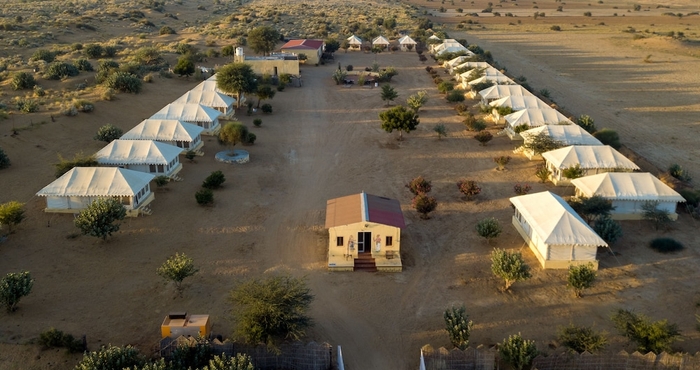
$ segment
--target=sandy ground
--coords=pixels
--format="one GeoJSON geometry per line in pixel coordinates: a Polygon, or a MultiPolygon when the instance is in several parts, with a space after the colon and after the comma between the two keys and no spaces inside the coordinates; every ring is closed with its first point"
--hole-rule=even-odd
{"type": "MultiPolygon", "coordinates": [[[[668,318],[679,325],[685,339],[673,348],[694,353],[700,349],[700,336],[695,327],[699,259],[697,222],[682,214],[671,235],[689,248],[675,255],[658,255],[645,246],[657,233],[641,222],[623,222],[625,237],[614,246],[617,259],[602,250],[598,284],[580,300],[565,287],[565,271],[542,271],[509,222],[512,211],[508,201],[515,183],[529,182],[535,191],[549,190],[571,195],[572,189],[537,183],[533,170],[537,163],[515,156],[504,172],[495,171],[492,156],[509,155],[514,145],[503,135],[481,148],[437,91],[414,53],[378,54],[379,65],[396,67],[399,74],[392,83],[402,100],[415,91],[426,89],[431,98],[421,115],[421,125],[402,142],[381,130],[377,114],[384,109],[378,89],[337,87],[329,77],[336,65],[303,68],[304,88],[287,88],[271,101],[275,111],[270,116],[239,116],[259,138],[249,148],[252,163],[242,166],[223,165],[212,160],[215,152],[223,149],[214,139],[206,138],[205,156],[183,166],[182,181],[156,193],[152,216],[123,221],[122,230],[106,243],[87,237],[69,238],[76,233],[71,216],[43,214],[44,203],[33,194],[51,181],[57,153],[94,152],[103,146],[91,138],[98,126],[109,122],[128,130],[194,85],[196,81],[157,79],[138,95],[119,95],[118,101],[98,103],[95,113],[57,119],[10,137],[12,125],[24,126],[37,117],[21,115],[0,124],[0,145],[12,159],[13,167],[0,172],[0,202],[12,200],[27,202],[27,220],[0,245],[0,273],[29,269],[36,280],[32,294],[21,301],[19,311],[0,320],[0,369],[69,369],[76,358],[15,343],[26,343],[51,326],[78,336],[85,333],[92,350],[103,344],[136,344],[147,354],[159,338],[159,325],[166,312],[178,310],[212,315],[216,334],[231,334],[227,294],[241,279],[285,273],[306,278],[316,297],[310,312],[316,323],[308,338],[342,346],[348,369],[416,369],[421,345],[449,346],[441,314],[450,305],[464,304],[475,323],[471,343],[491,345],[516,332],[535,340],[542,351],[555,342],[556,327],[572,323],[590,325],[610,333],[610,350],[633,349],[613,328],[608,318],[615,308],[628,308],[656,319],[668,318]],[[397,274],[329,273],[324,269],[328,237],[323,228],[326,199],[363,191],[400,199],[408,224],[402,236],[404,272],[397,274]],[[498,291],[502,283],[491,275],[488,254],[495,247],[521,249],[534,270],[533,279],[515,285],[509,294],[498,291]],[[155,275],[155,269],[175,251],[191,255],[202,271],[187,282],[184,298],[174,298],[174,288],[155,275]],[[402,185],[419,174],[433,181],[433,194],[440,203],[431,220],[423,221],[410,208],[410,195],[402,185]],[[197,207],[193,195],[209,172],[221,169],[228,179],[223,189],[216,191],[214,207],[197,207]],[[491,246],[478,238],[473,227],[478,220],[492,216],[500,219],[505,231],[491,246]],[[477,179],[484,191],[474,202],[463,202],[454,184],[461,178],[477,179]],[[438,123],[446,124],[450,136],[440,141],[431,130],[438,123]],[[262,128],[252,127],[252,118],[263,118],[262,128]]],[[[642,63],[646,46],[616,42],[616,37],[593,36],[507,34],[485,32],[465,34],[467,39],[487,49],[514,75],[525,75],[532,86],[549,89],[554,99],[571,112],[592,114],[599,126],[618,129],[624,142],[662,167],[674,160],[698,174],[691,159],[698,150],[687,130],[697,130],[696,80],[697,59],[676,55],[666,56],[670,63],[642,63]]],[[[374,62],[374,55],[340,52],[335,61],[361,68],[374,62]]]]}

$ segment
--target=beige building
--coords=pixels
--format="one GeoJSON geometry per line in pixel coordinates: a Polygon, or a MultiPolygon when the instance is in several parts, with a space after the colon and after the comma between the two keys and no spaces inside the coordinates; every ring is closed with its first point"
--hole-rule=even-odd
{"type": "Polygon", "coordinates": [[[326,45],[323,40],[311,39],[300,39],[296,40],[291,40],[281,47],[281,53],[302,54],[306,55],[307,59],[305,63],[310,64],[319,64],[326,45]]]}
{"type": "Polygon", "coordinates": [[[273,53],[269,56],[246,56],[242,48],[239,47],[235,49],[234,62],[242,62],[250,65],[254,73],[262,75],[267,74],[274,76],[278,76],[282,74],[289,74],[293,76],[300,76],[299,63],[297,54],[289,53],[273,53]]]}
{"type": "Polygon", "coordinates": [[[402,267],[400,253],[401,229],[405,227],[405,223],[400,203],[396,200],[369,194],[363,193],[332,199],[327,202],[325,226],[329,231],[328,270],[333,271],[353,271],[357,270],[395,272],[402,272],[402,267]]]}

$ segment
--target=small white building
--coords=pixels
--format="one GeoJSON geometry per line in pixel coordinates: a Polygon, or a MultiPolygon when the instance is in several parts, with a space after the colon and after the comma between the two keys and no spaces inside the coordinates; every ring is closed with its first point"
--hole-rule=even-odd
{"type": "MultiPolygon", "coordinates": [[[[194,89],[187,92],[173,102],[173,104],[199,104],[204,106],[213,108],[219,111],[224,115],[228,115],[234,112],[236,101],[236,99],[225,94],[215,91],[207,91],[203,89],[194,89]]],[[[201,82],[205,83],[206,81],[201,82]]]]}
{"type": "Polygon", "coordinates": [[[596,256],[598,247],[607,246],[606,242],[596,234],[594,230],[560,197],[550,192],[546,191],[537,193],[509,198],[515,209],[512,221],[514,226],[533,252],[544,269],[566,269],[570,266],[582,265],[590,263],[597,269],[598,263],[596,256]]]}
{"type": "Polygon", "coordinates": [[[363,42],[361,38],[360,38],[355,35],[353,35],[347,38],[351,50],[361,50],[363,42]]]}
{"type": "Polygon", "coordinates": [[[185,154],[189,151],[200,152],[203,146],[201,135],[204,130],[202,127],[177,120],[151,119],[146,119],[120,137],[120,140],[152,140],[175,146],[181,149],[181,154],[185,154]]]}
{"type": "Polygon", "coordinates": [[[678,202],[685,202],[684,198],[677,192],[650,173],[604,173],[571,180],[571,184],[576,188],[576,197],[591,197],[595,195],[611,200],[615,208],[611,212],[611,217],[618,220],[639,220],[643,218],[643,211],[642,207],[647,201],[658,202],[657,209],[662,209],[668,211],[672,220],[676,220],[678,216],[676,210],[678,202]]]}
{"type": "Polygon", "coordinates": [[[223,114],[215,109],[198,104],[177,104],[171,103],[166,106],[149,118],[154,119],[178,120],[201,126],[204,130],[201,134],[210,135],[215,135],[220,129],[219,117],[223,114]]]}
{"type": "Polygon", "coordinates": [[[457,67],[457,66],[466,62],[468,62],[466,61],[472,57],[468,56],[464,55],[465,56],[458,56],[448,61],[444,62],[442,66],[447,69],[449,73],[452,73],[453,69],[457,67]]]}
{"type": "Polygon", "coordinates": [[[498,111],[498,108],[505,107],[510,107],[513,112],[516,112],[521,110],[530,108],[545,109],[551,108],[549,105],[534,95],[525,96],[519,95],[521,96],[509,96],[490,102],[489,106],[493,108],[491,114],[492,120],[496,123],[504,123],[505,121],[498,111]]]}
{"type": "Polygon", "coordinates": [[[372,47],[378,47],[382,49],[386,49],[388,48],[390,44],[389,40],[385,37],[380,35],[372,40],[372,47]]]}
{"type": "MultiPolygon", "coordinates": [[[[603,145],[598,139],[577,125],[544,125],[520,133],[525,143],[531,141],[536,137],[540,135],[546,135],[565,146],[576,145],[603,145]]],[[[521,152],[530,159],[541,159],[540,154],[536,155],[533,151],[520,146],[515,152],[521,152]]]]}
{"type": "Polygon", "coordinates": [[[568,185],[572,180],[564,176],[563,171],[569,168],[579,166],[584,172],[583,176],[587,176],[609,172],[632,172],[640,169],[637,165],[621,153],[610,146],[606,145],[578,145],[574,146],[569,146],[542,153],[546,168],[550,171],[549,179],[553,183],[558,186],[568,185]]]}
{"type": "Polygon", "coordinates": [[[117,198],[127,210],[127,216],[135,217],[141,214],[151,214],[147,206],[155,199],[150,187],[150,182],[155,176],[147,173],[114,167],[75,167],[39,191],[38,196],[46,197],[47,206],[44,212],[57,213],[78,213],[89,206],[94,200],[102,198],[117,198]]]}
{"type": "Polygon", "coordinates": [[[463,45],[454,39],[446,39],[442,41],[442,43],[430,45],[430,52],[436,55],[440,55],[447,52],[465,52],[465,55],[472,55],[474,54],[470,51],[463,45]]]}
{"type": "Polygon", "coordinates": [[[526,89],[519,85],[495,85],[478,92],[473,96],[479,96],[483,105],[487,105],[492,101],[500,99],[509,96],[529,96],[534,95],[526,89]]]}
{"type": "Polygon", "coordinates": [[[558,111],[552,108],[539,109],[537,108],[528,108],[506,115],[504,118],[506,122],[505,127],[505,131],[511,140],[522,140],[522,136],[516,132],[516,127],[525,125],[528,129],[544,125],[573,125],[574,123],[569,119],[558,111]]]}
{"type": "Polygon", "coordinates": [[[405,35],[398,39],[398,40],[401,50],[405,51],[409,51],[414,50],[416,45],[417,45],[416,41],[411,38],[410,36],[406,35],[405,35]]]}
{"type": "Polygon", "coordinates": [[[176,179],[176,175],[182,170],[182,165],[179,160],[179,155],[182,150],[175,146],[151,140],[123,140],[119,139],[111,142],[95,154],[97,162],[101,165],[118,167],[141,172],[149,173],[158,176],[165,176],[176,179]]]}

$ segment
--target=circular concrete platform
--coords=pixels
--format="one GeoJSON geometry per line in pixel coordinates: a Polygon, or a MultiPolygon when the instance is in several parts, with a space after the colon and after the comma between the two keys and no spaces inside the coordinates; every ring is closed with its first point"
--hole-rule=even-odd
{"type": "Polygon", "coordinates": [[[249,163],[249,152],[242,150],[228,150],[222,151],[217,153],[215,157],[217,161],[231,164],[235,163],[240,164],[249,163]]]}

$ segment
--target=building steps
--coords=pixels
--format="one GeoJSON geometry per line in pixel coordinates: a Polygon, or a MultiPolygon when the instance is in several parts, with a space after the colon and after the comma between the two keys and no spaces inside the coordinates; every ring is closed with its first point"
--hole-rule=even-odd
{"type": "Polygon", "coordinates": [[[376,265],[375,259],[371,257],[371,253],[359,253],[357,258],[354,259],[354,271],[361,271],[374,272],[378,271],[376,265]]]}

